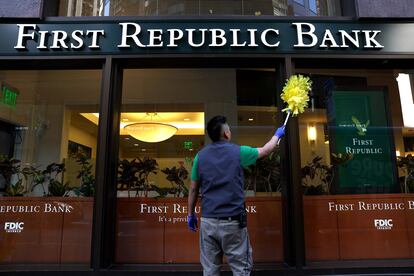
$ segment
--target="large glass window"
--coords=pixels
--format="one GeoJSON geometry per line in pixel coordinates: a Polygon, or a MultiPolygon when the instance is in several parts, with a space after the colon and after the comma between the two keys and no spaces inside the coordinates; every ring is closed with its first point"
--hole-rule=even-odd
{"type": "Polygon", "coordinates": [[[0,264],[39,263],[47,264],[76,263],[89,263],[90,258],[94,187],[95,183],[95,163],[97,143],[97,121],[93,124],[84,114],[99,114],[100,70],[33,70],[29,71],[19,70],[0,71],[0,222],[1,226],[0,237],[0,264]]]}
{"type": "Polygon", "coordinates": [[[408,259],[413,257],[413,226],[412,222],[414,206],[413,187],[414,172],[412,152],[413,130],[413,88],[412,75],[398,70],[336,70],[298,70],[310,76],[313,82],[310,107],[299,119],[300,142],[306,248],[307,261],[333,260],[338,261],[358,259],[408,259]]]}
{"type": "MultiPolygon", "coordinates": [[[[273,135],[276,124],[275,91],[275,70],[199,69],[131,69],[124,72],[119,156],[117,215],[116,227],[117,231],[115,259],[117,263],[199,263],[198,234],[190,232],[186,226],[188,188],[190,183],[192,162],[197,152],[205,145],[210,142],[205,132],[205,123],[213,116],[221,114],[227,116],[232,132],[232,139],[236,144],[255,146],[261,146],[273,135]]],[[[280,159],[278,151],[245,170],[245,192],[247,197],[248,227],[253,248],[255,262],[275,263],[283,261],[282,212],[280,185],[280,159]]],[[[198,215],[203,211],[197,206],[198,215]]]]}
{"type": "Polygon", "coordinates": [[[62,16],[153,16],[182,15],[186,16],[199,15],[253,15],[257,16],[264,15],[285,16],[289,15],[312,16],[341,16],[341,10],[340,0],[256,0],[104,0],[60,0],[59,15],[62,16]]]}

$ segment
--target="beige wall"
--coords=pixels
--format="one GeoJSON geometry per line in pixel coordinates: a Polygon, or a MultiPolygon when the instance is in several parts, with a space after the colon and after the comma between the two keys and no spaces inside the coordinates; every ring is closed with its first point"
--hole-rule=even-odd
{"type": "MultiPolygon", "coordinates": [[[[0,71],[0,80],[16,88],[19,92],[16,109],[13,109],[0,105],[0,119],[26,128],[22,133],[22,143],[16,145],[15,158],[20,159],[23,164],[29,164],[43,168],[53,162],[61,162],[66,157],[68,134],[70,125],[69,120],[65,111],[67,106],[75,106],[81,110],[86,106],[87,110],[91,106],[97,106],[99,102],[101,70],[10,70],[8,71],[0,71]]],[[[86,140],[86,136],[81,134],[83,130],[79,130],[73,135],[81,136],[86,140]]],[[[97,112],[96,108],[88,112],[97,112]]]]}

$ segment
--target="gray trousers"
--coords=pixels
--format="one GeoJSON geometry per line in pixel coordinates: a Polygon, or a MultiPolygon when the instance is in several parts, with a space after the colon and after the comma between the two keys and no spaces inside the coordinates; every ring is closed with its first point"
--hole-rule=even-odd
{"type": "Polygon", "coordinates": [[[223,254],[225,255],[230,266],[234,276],[249,276],[253,266],[252,255],[252,249],[250,245],[247,228],[239,228],[239,224],[238,221],[219,220],[212,218],[207,218],[201,217],[200,234],[200,261],[203,267],[203,276],[219,276],[222,264],[223,254]]]}

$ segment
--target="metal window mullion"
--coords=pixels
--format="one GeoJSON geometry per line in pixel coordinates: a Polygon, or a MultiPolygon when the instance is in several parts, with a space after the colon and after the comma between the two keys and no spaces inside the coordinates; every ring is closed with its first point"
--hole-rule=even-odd
{"type": "MultiPolygon", "coordinates": [[[[299,126],[297,116],[289,119],[286,129],[286,136],[281,143],[281,153],[282,177],[283,234],[285,242],[284,247],[284,256],[285,262],[292,266],[296,266],[297,269],[302,269],[305,264],[305,250],[303,220],[303,207],[301,181],[301,168],[299,130],[299,126]]],[[[285,59],[284,66],[279,66],[279,78],[278,80],[280,88],[278,90],[282,90],[285,80],[293,74],[295,70],[291,57],[287,56],[285,59]]],[[[278,111],[284,108],[285,105],[278,96],[278,111]]]]}
{"type": "Polygon", "coordinates": [[[99,122],[96,170],[96,180],[94,204],[92,239],[91,267],[95,270],[109,267],[113,261],[115,249],[116,202],[116,185],[119,145],[119,136],[121,99],[122,87],[122,71],[117,64],[112,61],[112,57],[107,57],[103,69],[102,75],[101,96],[99,118],[99,122]]]}

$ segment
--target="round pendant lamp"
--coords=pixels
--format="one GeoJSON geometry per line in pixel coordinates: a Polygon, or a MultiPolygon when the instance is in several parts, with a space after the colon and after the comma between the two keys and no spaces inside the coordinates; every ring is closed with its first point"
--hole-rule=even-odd
{"type": "Polygon", "coordinates": [[[145,122],[141,123],[133,123],[125,126],[124,128],[126,132],[134,138],[141,141],[145,142],[154,143],[164,141],[170,138],[177,132],[178,128],[172,125],[163,123],[153,122],[145,122]]]}

